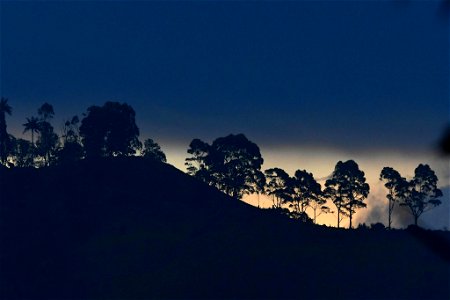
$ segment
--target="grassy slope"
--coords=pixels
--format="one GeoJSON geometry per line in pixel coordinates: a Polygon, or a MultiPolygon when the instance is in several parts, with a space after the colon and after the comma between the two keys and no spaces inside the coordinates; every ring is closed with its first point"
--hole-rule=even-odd
{"type": "Polygon", "coordinates": [[[262,298],[331,298],[335,299],[362,298],[427,298],[450,299],[449,264],[441,239],[449,239],[448,234],[404,231],[381,232],[340,230],[293,223],[230,198],[168,165],[145,161],[135,158],[85,162],[69,167],[30,169],[0,170],[0,231],[1,237],[0,298],[168,298],[217,297],[262,298]],[[439,235],[437,244],[434,235],[439,235]]]}

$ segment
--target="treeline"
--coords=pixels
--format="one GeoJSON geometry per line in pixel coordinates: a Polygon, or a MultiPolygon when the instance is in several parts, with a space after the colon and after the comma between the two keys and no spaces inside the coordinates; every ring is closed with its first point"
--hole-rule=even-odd
{"type": "MultiPolygon", "coordinates": [[[[337,216],[337,228],[345,218],[349,218],[349,228],[352,228],[352,221],[357,209],[367,207],[365,202],[371,189],[366,182],[365,174],[354,160],[337,163],[333,172],[322,187],[310,172],[298,169],[292,177],[280,168],[261,170],[264,161],[257,145],[249,140],[242,134],[232,135],[218,138],[209,144],[199,139],[192,140],[187,151],[190,156],[186,160],[187,171],[191,175],[235,198],[240,199],[247,194],[258,194],[258,201],[260,194],[268,195],[273,200],[273,210],[303,222],[317,222],[317,218],[322,214],[333,213],[337,216]]],[[[37,109],[37,115],[26,119],[23,132],[30,134],[31,141],[15,137],[7,132],[6,115],[12,115],[12,109],[5,98],[0,99],[0,163],[9,167],[39,167],[62,164],[69,164],[84,159],[96,159],[102,157],[127,156],[143,156],[144,158],[166,162],[166,157],[158,144],[151,139],[139,140],[139,129],[136,124],[134,108],[125,103],[107,102],[102,106],[90,106],[81,121],[76,115],[65,121],[60,136],[55,131],[51,122],[55,114],[52,105],[45,103],[37,109]]],[[[386,167],[381,171],[380,180],[384,180],[388,193],[388,228],[391,228],[393,212],[396,206],[405,206],[413,218],[416,226],[422,214],[441,204],[442,191],[436,187],[438,179],[434,171],[426,164],[420,164],[415,170],[415,177],[408,181],[392,168],[386,167]]]]}

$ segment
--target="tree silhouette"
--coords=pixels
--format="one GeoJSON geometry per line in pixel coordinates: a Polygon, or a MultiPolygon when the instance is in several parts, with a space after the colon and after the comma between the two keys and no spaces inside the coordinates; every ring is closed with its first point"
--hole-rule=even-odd
{"type": "Polygon", "coordinates": [[[167,162],[166,156],[158,144],[151,139],[149,138],[144,141],[143,157],[150,159],[159,161],[163,162],[167,162]]]}
{"type": "Polygon", "coordinates": [[[388,190],[387,198],[388,200],[388,229],[391,229],[392,219],[392,214],[396,203],[400,201],[405,195],[404,191],[406,186],[407,186],[407,182],[405,178],[401,177],[399,172],[390,167],[384,167],[381,172],[380,176],[380,180],[385,181],[385,186],[388,190]]]}
{"type": "Polygon", "coordinates": [[[272,196],[273,206],[275,208],[281,208],[283,202],[287,202],[291,201],[292,197],[292,189],[291,182],[292,180],[289,176],[283,169],[277,168],[273,168],[265,170],[266,182],[266,193],[268,196],[272,196]]]}
{"type": "Polygon", "coordinates": [[[87,116],[82,120],[80,128],[80,134],[82,138],[87,157],[115,156],[122,155],[128,156],[134,154],[142,146],[138,139],[139,134],[139,130],[135,122],[135,112],[132,107],[125,103],[111,102],[107,102],[102,106],[92,106],[88,108],[87,116]]]}
{"type": "Polygon", "coordinates": [[[30,167],[34,165],[34,145],[30,142],[26,140],[22,139],[16,139],[13,137],[10,138],[11,144],[11,157],[12,155],[14,165],[18,167],[30,167]]]}
{"type": "Polygon", "coordinates": [[[25,127],[23,133],[25,133],[29,131],[31,132],[31,141],[34,146],[34,134],[39,132],[40,124],[40,122],[38,118],[36,117],[32,117],[30,118],[26,118],[27,122],[24,124],[22,125],[25,127]]]}
{"type": "Polygon", "coordinates": [[[352,228],[352,217],[355,212],[355,209],[368,206],[362,202],[366,199],[369,193],[369,185],[367,184],[364,172],[360,170],[356,162],[352,160],[349,160],[345,162],[339,161],[336,166],[331,178],[326,181],[325,186],[326,186],[325,193],[334,203],[337,209],[337,227],[340,228],[340,223],[344,217],[348,216],[350,220],[349,228],[352,228]]]}
{"type": "Polygon", "coordinates": [[[8,103],[8,99],[3,97],[1,97],[0,104],[0,163],[5,164],[7,159],[8,154],[9,142],[9,136],[7,132],[6,115],[6,114],[11,115],[12,113],[12,109],[10,105],[8,103]]]}
{"type": "Polygon", "coordinates": [[[251,185],[252,190],[249,190],[249,193],[256,193],[257,195],[257,203],[258,209],[260,206],[260,195],[261,193],[265,193],[266,179],[266,178],[263,172],[259,171],[257,171],[256,173],[255,171],[254,181],[253,185],[251,185]]]}
{"type": "Polygon", "coordinates": [[[79,135],[79,118],[75,115],[69,120],[65,121],[63,128],[63,134],[62,136],[63,146],[59,148],[56,154],[56,159],[58,164],[62,164],[71,163],[78,161],[82,159],[84,155],[84,150],[81,144],[81,139],[79,135]]]}
{"type": "Polygon", "coordinates": [[[312,200],[309,205],[313,211],[313,222],[317,224],[317,219],[320,215],[329,213],[333,213],[329,207],[325,205],[327,203],[326,196],[323,192],[322,192],[320,196],[312,200]]]}
{"type": "Polygon", "coordinates": [[[210,151],[210,146],[208,143],[204,142],[199,139],[193,139],[191,142],[187,151],[191,156],[191,157],[186,158],[185,163],[187,167],[187,173],[192,176],[196,177],[212,186],[214,183],[210,175],[209,169],[208,169],[210,165],[208,161],[208,155],[210,151]]]}
{"type": "Polygon", "coordinates": [[[74,115],[70,120],[65,121],[63,128],[63,134],[62,136],[64,143],[71,142],[78,142],[80,141],[79,132],[79,121],[80,123],[78,116],[74,115]]]}
{"type": "Polygon", "coordinates": [[[210,145],[198,139],[193,139],[187,152],[193,156],[186,159],[189,174],[193,175],[233,197],[241,199],[244,193],[250,193],[258,177],[257,174],[260,170],[263,160],[258,146],[249,140],[242,134],[235,135],[231,134],[225,137],[218,138],[210,145]]]}
{"type": "Polygon", "coordinates": [[[414,224],[418,226],[418,220],[422,214],[432,209],[441,204],[441,202],[438,198],[442,197],[442,191],[436,187],[438,179],[433,170],[426,164],[420,164],[415,170],[415,176],[404,189],[405,196],[400,200],[400,205],[409,208],[409,211],[414,218],[414,224]]]}
{"type": "Polygon", "coordinates": [[[321,185],[315,180],[312,173],[309,173],[305,170],[297,170],[293,179],[292,177],[292,192],[293,192],[291,205],[294,209],[297,214],[305,214],[308,207],[310,207],[311,202],[320,199],[322,193],[321,189],[321,185]]]}
{"type": "Polygon", "coordinates": [[[54,114],[54,111],[53,106],[47,103],[44,103],[38,110],[38,114],[42,121],[48,121],[53,118],[54,114]]]}
{"type": "Polygon", "coordinates": [[[49,122],[45,121],[41,121],[39,124],[39,136],[36,145],[37,152],[44,160],[44,165],[50,165],[52,157],[57,148],[59,140],[58,134],[54,133],[54,128],[49,122]]]}

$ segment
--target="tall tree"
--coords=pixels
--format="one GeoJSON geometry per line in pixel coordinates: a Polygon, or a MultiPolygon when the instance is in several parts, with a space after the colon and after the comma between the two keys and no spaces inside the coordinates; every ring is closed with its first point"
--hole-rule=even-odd
{"type": "Polygon", "coordinates": [[[188,174],[197,178],[212,186],[216,183],[215,182],[209,168],[211,167],[211,163],[209,161],[209,155],[211,148],[209,144],[199,139],[193,139],[191,142],[187,151],[191,156],[187,158],[185,164],[187,167],[187,172],[188,174]]]}
{"type": "Polygon", "coordinates": [[[259,209],[260,207],[260,194],[264,193],[265,191],[266,182],[266,178],[263,172],[259,171],[255,173],[254,184],[251,186],[252,188],[249,192],[254,194],[255,192],[257,195],[257,205],[259,209]]]}
{"type": "Polygon", "coordinates": [[[392,219],[392,214],[395,207],[395,204],[399,202],[405,195],[405,189],[408,183],[405,178],[401,177],[400,173],[394,169],[390,167],[384,167],[380,174],[380,180],[383,180],[385,182],[385,186],[388,190],[388,194],[386,196],[388,200],[388,228],[391,229],[392,219]]]}
{"type": "Polygon", "coordinates": [[[272,196],[273,206],[275,208],[281,208],[283,203],[291,201],[292,197],[292,186],[291,184],[292,180],[289,176],[283,169],[277,168],[268,169],[264,172],[266,177],[266,193],[268,196],[272,196]]]}
{"type": "Polygon", "coordinates": [[[54,114],[54,110],[52,105],[48,103],[44,103],[38,110],[38,114],[42,121],[48,121],[53,118],[54,114]]]}
{"type": "Polygon", "coordinates": [[[297,170],[293,179],[292,180],[292,193],[293,191],[292,200],[292,206],[297,214],[305,214],[307,208],[311,206],[311,202],[318,200],[321,196],[322,192],[321,190],[321,186],[314,178],[312,173],[309,173],[305,170],[297,170]]]}
{"type": "Polygon", "coordinates": [[[6,115],[6,114],[11,115],[12,113],[12,109],[10,105],[8,103],[8,99],[3,97],[1,97],[0,104],[0,163],[5,164],[8,156],[9,142],[9,136],[7,132],[6,115]]]}
{"type": "Polygon", "coordinates": [[[62,138],[63,144],[58,150],[56,154],[56,160],[58,164],[63,164],[72,163],[78,161],[82,159],[84,155],[84,150],[81,144],[81,139],[79,135],[79,118],[75,114],[70,120],[66,120],[63,127],[63,134],[62,138]]]}
{"type": "Polygon", "coordinates": [[[80,141],[79,132],[79,123],[80,123],[79,119],[77,115],[74,115],[70,120],[66,120],[64,123],[63,130],[63,134],[62,136],[64,144],[70,142],[68,143],[78,142],[80,141]]]}
{"type": "Polygon", "coordinates": [[[45,121],[41,121],[39,124],[39,136],[36,145],[37,152],[44,160],[44,165],[48,165],[51,163],[51,159],[53,158],[58,146],[59,139],[58,135],[54,132],[54,128],[49,122],[45,121]]]}
{"type": "Polygon", "coordinates": [[[364,172],[360,170],[356,162],[352,160],[349,160],[345,162],[339,161],[336,166],[330,179],[327,180],[325,184],[326,188],[325,193],[333,202],[337,209],[338,218],[337,223],[338,228],[340,227],[340,223],[344,217],[348,216],[350,221],[349,228],[352,228],[352,218],[357,208],[362,208],[367,206],[363,201],[367,198],[370,189],[368,183],[367,185],[364,172]]]}
{"type": "Polygon", "coordinates": [[[322,192],[320,196],[312,200],[309,205],[313,211],[313,223],[317,223],[317,219],[320,215],[334,212],[326,205],[327,202],[326,195],[322,192]]]}
{"type": "Polygon", "coordinates": [[[404,192],[406,196],[401,199],[400,205],[408,208],[410,213],[414,219],[414,224],[418,226],[418,220],[422,214],[436,207],[442,203],[438,198],[443,197],[442,191],[437,186],[438,179],[434,171],[426,164],[420,164],[415,170],[415,176],[409,183],[404,192]]]}
{"type": "Polygon", "coordinates": [[[142,146],[138,138],[139,134],[139,130],[135,122],[135,112],[132,107],[125,103],[111,102],[107,102],[102,106],[92,106],[88,108],[87,116],[82,120],[80,128],[80,134],[82,138],[87,157],[115,156],[122,155],[128,156],[135,154],[137,150],[142,146]]]}
{"type": "Polygon", "coordinates": [[[231,135],[224,137],[218,138],[210,145],[198,139],[193,140],[187,152],[193,156],[186,159],[186,163],[189,173],[216,187],[220,190],[233,197],[240,199],[245,193],[249,193],[252,189],[257,177],[256,174],[260,171],[263,161],[258,145],[248,140],[243,134],[231,135]]]}
{"type": "Polygon", "coordinates": [[[154,160],[163,162],[167,162],[166,156],[159,145],[156,142],[149,138],[144,141],[143,157],[146,158],[154,160]]]}
{"type": "Polygon", "coordinates": [[[40,122],[38,118],[36,117],[32,117],[30,118],[26,118],[27,122],[24,124],[22,125],[25,127],[23,133],[25,133],[29,131],[31,132],[31,141],[34,146],[34,134],[39,132],[40,124],[40,122]]]}

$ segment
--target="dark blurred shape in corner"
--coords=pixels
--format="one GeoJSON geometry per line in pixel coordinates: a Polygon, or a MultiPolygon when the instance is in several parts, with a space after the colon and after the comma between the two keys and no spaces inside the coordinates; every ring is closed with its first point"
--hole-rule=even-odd
{"type": "Polygon", "coordinates": [[[440,150],[446,155],[450,155],[450,125],[448,125],[440,141],[439,147],[440,145],[440,150]]]}

